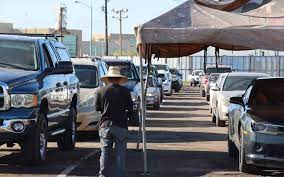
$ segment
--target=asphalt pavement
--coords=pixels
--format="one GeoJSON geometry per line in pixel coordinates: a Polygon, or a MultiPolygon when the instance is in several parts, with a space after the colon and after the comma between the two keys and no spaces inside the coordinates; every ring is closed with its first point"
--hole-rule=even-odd
{"type": "MultiPolygon", "coordinates": [[[[210,122],[209,105],[204,99],[200,97],[197,87],[186,87],[180,92],[166,98],[159,111],[149,110],[147,114],[147,138],[148,142],[147,146],[148,164],[149,174],[146,176],[155,177],[180,177],[203,176],[249,177],[254,175],[243,174],[238,172],[236,162],[227,156],[227,127],[221,128],[217,128],[210,122]]],[[[49,176],[61,177],[70,176],[89,177],[98,175],[99,167],[100,146],[98,138],[94,135],[88,134],[81,134],[79,140],[77,147],[74,151],[64,152],[58,151],[54,142],[49,143],[48,159],[45,164],[38,166],[24,166],[22,157],[18,147],[10,148],[3,146],[0,149],[0,176],[10,177],[23,176],[21,177],[37,176],[42,177],[49,176]]],[[[139,144],[139,149],[137,149],[137,135],[140,140],[137,128],[129,127],[130,131],[127,158],[127,171],[129,177],[136,177],[143,176],[143,159],[142,144],[139,144]]],[[[265,174],[267,176],[284,176],[284,175],[277,172],[270,172],[265,174]]]]}

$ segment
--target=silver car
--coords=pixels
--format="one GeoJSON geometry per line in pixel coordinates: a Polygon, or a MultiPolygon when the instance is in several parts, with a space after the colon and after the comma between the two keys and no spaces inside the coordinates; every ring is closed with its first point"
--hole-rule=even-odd
{"type": "Polygon", "coordinates": [[[79,79],[80,83],[80,98],[78,111],[77,122],[77,130],[82,132],[87,131],[98,131],[100,118],[101,114],[95,110],[95,101],[98,89],[104,85],[99,78],[105,75],[107,71],[107,67],[105,63],[99,59],[81,58],[72,59],[74,66],[76,75],[79,79]]]}
{"type": "Polygon", "coordinates": [[[252,81],[258,78],[264,77],[268,77],[269,75],[261,73],[237,72],[235,73],[227,73],[221,74],[215,86],[211,87],[211,88],[213,95],[211,95],[212,101],[211,110],[212,108],[212,121],[216,123],[216,126],[223,127],[228,119],[228,111],[229,101],[231,97],[241,96],[245,91],[252,81]]]}

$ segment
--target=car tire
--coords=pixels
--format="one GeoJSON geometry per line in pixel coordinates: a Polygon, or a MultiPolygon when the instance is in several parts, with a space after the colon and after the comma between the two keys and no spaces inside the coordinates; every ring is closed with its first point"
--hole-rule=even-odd
{"type": "Polygon", "coordinates": [[[66,131],[61,135],[60,136],[57,141],[57,144],[60,151],[65,151],[72,150],[75,148],[76,142],[77,131],[76,122],[76,111],[74,107],[71,107],[70,110],[68,118],[68,120],[66,120],[64,127],[66,131]]]}
{"type": "Polygon", "coordinates": [[[211,113],[212,123],[216,123],[216,117],[214,113],[213,112],[212,107],[211,109],[211,113]]]}
{"type": "Polygon", "coordinates": [[[175,89],[175,91],[177,94],[180,90],[181,89],[175,89]]]}
{"type": "Polygon", "coordinates": [[[159,101],[157,102],[153,105],[153,107],[155,110],[159,110],[160,108],[160,102],[159,101]]]}
{"type": "MultiPolygon", "coordinates": [[[[225,124],[226,122],[222,120],[221,121],[219,117],[220,116],[216,116],[216,127],[225,127],[225,124]]],[[[216,114],[218,115],[218,113],[216,114]]]]}
{"type": "Polygon", "coordinates": [[[206,93],[206,101],[210,101],[210,95],[207,95],[206,93]]]}
{"type": "Polygon", "coordinates": [[[247,163],[245,158],[246,156],[244,144],[243,134],[243,130],[241,127],[240,134],[240,144],[238,160],[239,167],[239,171],[245,173],[253,174],[257,174],[259,173],[259,169],[256,166],[248,164],[247,163]]]}
{"type": "Polygon", "coordinates": [[[228,145],[227,143],[228,149],[228,153],[229,157],[236,158],[237,158],[238,154],[238,150],[236,146],[232,140],[230,140],[229,136],[228,138],[228,143],[227,141],[228,145]]]}
{"type": "Polygon", "coordinates": [[[190,82],[190,86],[193,86],[192,82],[191,84],[190,82]]]}
{"type": "Polygon", "coordinates": [[[41,113],[40,112],[37,124],[35,128],[31,134],[25,139],[23,143],[19,144],[21,145],[21,150],[24,157],[25,163],[25,164],[30,165],[35,165],[44,163],[46,159],[47,147],[48,136],[47,133],[47,120],[45,115],[41,113]]]}
{"type": "Polygon", "coordinates": [[[172,94],[172,90],[171,88],[169,96],[173,95],[172,94]]]}
{"type": "Polygon", "coordinates": [[[201,97],[205,97],[205,92],[201,87],[200,89],[200,95],[201,97]]]}

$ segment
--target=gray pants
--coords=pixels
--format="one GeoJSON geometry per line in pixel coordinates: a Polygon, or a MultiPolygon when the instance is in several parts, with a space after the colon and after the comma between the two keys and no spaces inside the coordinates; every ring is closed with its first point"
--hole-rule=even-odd
{"type": "Polygon", "coordinates": [[[111,153],[114,143],[115,145],[115,156],[116,160],[115,177],[126,177],[125,164],[126,152],[127,146],[127,142],[128,130],[126,129],[115,126],[111,126],[106,128],[101,128],[99,131],[101,146],[100,168],[100,170],[99,177],[109,177],[110,175],[110,169],[111,153]]]}

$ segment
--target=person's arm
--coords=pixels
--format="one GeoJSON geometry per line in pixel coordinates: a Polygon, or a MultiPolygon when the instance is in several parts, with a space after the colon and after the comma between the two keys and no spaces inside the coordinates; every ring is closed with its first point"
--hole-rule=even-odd
{"type": "Polygon", "coordinates": [[[127,108],[128,112],[127,113],[128,118],[131,119],[133,114],[133,103],[130,92],[127,92],[127,103],[128,101],[127,108]]]}
{"type": "Polygon", "coordinates": [[[100,93],[97,93],[97,96],[95,102],[95,107],[96,111],[102,112],[102,108],[101,95],[100,93]]]}

